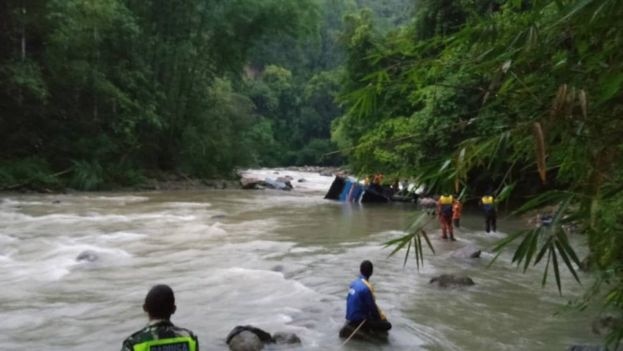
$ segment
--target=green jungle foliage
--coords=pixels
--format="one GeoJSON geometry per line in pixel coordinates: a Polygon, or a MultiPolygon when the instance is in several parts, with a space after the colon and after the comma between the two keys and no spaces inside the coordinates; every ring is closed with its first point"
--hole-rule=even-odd
{"type": "Polygon", "coordinates": [[[69,186],[91,190],[141,183],[147,174],[158,172],[178,172],[196,177],[229,177],[236,167],[317,164],[340,164],[344,161],[338,154],[323,156],[337,148],[330,140],[330,122],[342,113],[335,100],[341,82],[344,51],[337,39],[343,28],[342,17],[364,6],[373,6],[384,29],[406,20],[411,0],[360,1],[348,0],[234,0],[230,1],[198,0],[165,1],[107,0],[98,1],[62,0],[7,1],[0,3],[0,171],[0,188],[13,189],[25,185],[42,188],[69,186]]]}
{"type": "MultiPolygon", "coordinates": [[[[339,98],[346,112],[333,123],[333,138],[358,174],[364,175],[381,171],[390,176],[417,179],[433,192],[450,191],[463,192],[468,202],[478,198],[490,187],[501,201],[511,196],[523,203],[517,214],[549,207],[554,215],[553,227],[518,232],[499,244],[498,252],[512,241],[520,242],[512,261],[524,269],[544,262],[543,285],[551,271],[560,290],[561,265],[566,267],[577,280],[580,260],[569,243],[566,228],[574,226],[584,235],[590,250],[589,261],[598,279],[580,305],[582,309],[590,298],[598,296],[614,311],[623,312],[623,144],[620,136],[623,132],[623,28],[620,24],[623,2],[618,0],[481,0],[461,1],[421,0],[413,22],[385,35],[376,30],[369,12],[348,15],[345,36],[347,51],[346,76],[339,98]]],[[[422,243],[426,235],[421,221],[415,223],[407,236],[389,243],[399,249],[414,244],[417,258],[421,263],[422,243]]],[[[618,326],[608,339],[616,343],[623,335],[623,326],[618,326]]]]}

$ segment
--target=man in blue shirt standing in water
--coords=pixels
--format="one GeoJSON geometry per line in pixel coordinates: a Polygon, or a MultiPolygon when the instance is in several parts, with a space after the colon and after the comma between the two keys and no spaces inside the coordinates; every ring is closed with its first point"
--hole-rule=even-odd
{"type": "Polygon", "coordinates": [[[373,266],[370,261],[366,260],[360,264],[360,271],[361,275],[351,283],[347,297],[347,302],[346,315],[347,323],[340,331],[340,337],[347,338],[358,329],[366,333],[386,335],[388,330],[390,330],[392,326],[376,303],[374,294],[374,290],[369,282],[369,279],[373,272],[373,266]]]}

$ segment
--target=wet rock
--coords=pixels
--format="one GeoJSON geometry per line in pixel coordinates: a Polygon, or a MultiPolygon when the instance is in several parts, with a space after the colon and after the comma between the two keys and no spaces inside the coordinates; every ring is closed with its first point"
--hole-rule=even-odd
{"type": "Polygon", "coordinates": [[[265,186],[265,182],[262,180],[256,178],[248,177],[242,177],[240,180],[240,184],[243,189],[258,189],[265,186]]]}
{"type": "Polygon", "coordinates": [[[281,181],[273,179],[267,178],[266,178],[263,185],[267,187],[272,189],[283,190],[288,191],[293,189],[293,187],[290,181],[281,181]]]}
{"type": "Polygon", "coordinates": [[[55,200],[51,202],[54,204],[59,204],[62,202],[59,200],[55,200]]]}
{"type": "Polygon", "coordinates": [[[227,217],[226,215],[220,214],[218,215],[214,215],[210,218],[213,219],[223,219],[227,217]]]}
{"type": "Polygon", "coordinates": [[[457,287],[470,286],[475,285],[474,281],[469,277],[465,276],[461,276],[450,274],[444,274],[437,277],[432,278],[429,283],[431,284],[435,284],[439,287],[443,288],[452,287],[457,287]]]}
{"type": "Polygon", "coordinates": [[[76,261],[80,262],[84,261],[85,262],[94,262],[98,260],[99,259],[99,255],[95,252],[90,250],[87,250],[82,252],[76,257],[76,261]]]}
{"type": "Polygon", "coordinates": [[[235,351],[258,351],[263,349],[266,343],[273,343],[274,341],[270,334],[258,328],[249,325],[245,326],[237,326],[227,335],[226,342],[229,346],[230,350],[235,351]]]}
{"type": "Polygon", "coordinates": [[[273,334],[273,339],[275,343],[280,344],[300,344],[301,342],[300,338],[295,334],[294,333],[282,332],[277,332],[273,334]]]}
{"type": "Polygon", "coordinates": [[[274,266],[271,270],[275,272],[283,272],[284,270],[284,266],[282,265],[278,265],[274,266]]]}
{"type": "Polygon", "coordinates": [[[292,187],[291,181],[294,179],[291,177],[287,176],[285,177],[280,177],[276,179],[277,182],[282,183],[287,187],[293,188],[292,187]]]}
{"type": "Polygon", "coordinates": [[[258,351],[264,349],[264,344],[261,340],[255,333],[245,330],[232,337],[228,344],[230,350],[235,351],[258,351]]]}
{"type": "Polygon", "coordinates": [[[481,254],[481,250],[477,247],[472,245],[469,245],[454,251],[451,254],[452,257],[459,258],[467,259],[470,258],[479,258],[481,254]]]}
{"type": "Polygon", "coordinates": [[[297,182],[302,183],[307,181],[307,180],[303,178],[297,180],[299,181],[297,182]]]}

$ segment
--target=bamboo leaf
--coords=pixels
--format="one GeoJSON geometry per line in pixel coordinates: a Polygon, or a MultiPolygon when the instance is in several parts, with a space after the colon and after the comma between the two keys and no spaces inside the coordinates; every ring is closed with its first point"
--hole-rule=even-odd
{"type": "Polygon", "coordinates": [[[444,170],[449,169],[447,168],[451,165],[452,161],[450,160],[446,160],[442,165],[440,169],[439,168],[439,172],[443,172],[444,170]]]}
{"type": "Polygon", "coordinates": [[[543,277],[541,283],[542,286],[545,286],[548,274],[549,265],[552,257],[552,250],[548,250],[548,257],[544,271],[543,277]]]}
{"type": "Polygon", "coordinates": [[[543,184],[547,181],[546,157],[545,142],[542,128],[540,122],[535,122],[533,125],[533,134],[535,141],[536,162],[539,173],[540,178],[543,184]]]}
{"type": "Polygon", "coordinates": [[[419,254],[422,266],[424,265],[424,261],[423,248],[422,241],[420,235],[417,235],[417,240],[418,244],[417,249],[419,250],[419,254]]]}
{"type": "Polygon", "coordinates": [[[531,236],[532,232],[534,231],[529,231],[516,250],[513,257],[511,262],[513,263],[518,262],[516,263],[520,264],[527,254],[527,248],[529,244],[531,236]]]}
{"type": "Polygon", "coordinates": [[[499,257],[501,255],[502,251],[501,250],[497,252],[497,253],[489,263],[487,266],[487,268],[490,268],[493,264],[499,257]]]}
{"type": "Polygon", "coordinates": [[[558,263],[557,255],[555,250],[553,246],[552,246],[550,251],[552,254],[552,264],[555,278],[558,290],[560,295],[562,295],[561,281],[560,277],[560,273],[558,263]]]}
{"type": "Polygon", "coordinates": [[[428,246],[433,253],[434,254],[436,254],[431,242],[425,230],[424,231],[422,228],[421,233],[425,240],[428,246]]]}
{"type": "Polygon", "coordinates": [[[409,240],[409,241],[403,264],[403,268],[405,267],[407,262],[409,253],[411,248],[412,242],[412,240],[409,240]]]}
{"type": "MultiPolygon", "coordinates": [[[[395,254],[410,242],[410,241],[413,236],[413,234],[409,234],[407,235],[402,237],[401,239],[393,240],[394,244],[398,244],[396,247],[388,256],[389,257],[393,256],[395,254]]],[[[392,245],[393,244],[386,243],[385,245],[386,247],[392,245]]]]}
{"type": "Polygon", "coordinates": [[[400,238],[390,240],[384,243],[384,247],[387,247],[395,245],[401,243],[409,238],[413,236],[413,233],[408,233],[403,236],[399,237],[400,238]]]}
{"type": "Polygon", "coordinates": [[[415,244],[414,252],[416,263],[416,267],[419,272],[420,266],[420,253],[418,249],[417,248],[417,238],[415,235],[413,239],[414,241],[414,246],[415,244]]]}
{"type": "Polygon", "coordinates": [[[533,257],[537,250],[538,241],[539,237],[539,230],[537,230],[532,233],[530,237],[530,241],[527,247],[527,251],[526,258],[524,264],[524,272],[526,272],[531,262],[532,258],[533,257]]]}
{"type": "Polygon", "coordinates": [[[568,241],[567,235],[563,230],[559,230],[561,231],[558,231],[557,236],[558,241],[565,251],[569,256],[574,263],[578,266],[580,266],[581,262],[574,250],[570,245],[568,241]]]}
{"type": "Polygon", "coordinates": [[[550,236],[545,243],[536,257],[534,263],[534,265],[537,265],[541,260],[546,252],[548,252],[548,248],[549,248],[553,239],[554,238],[550,236]]]}
{"type": "Polygon", "coordinates": [[[574,277],[577,282],[581,285],[581,282],[576,272],[576,271],[567,255],[564,249],[558,240],[554,241],[554,242],[559,253],[565,264],[574,277]]]}
{"type": "Polygon", "coordinates": [[[529,231],[518,231],[499,241],[493,249],[496,252],[507,246],[509,244],[514,241],[521,236],[526,234],[529,231]]]}
{"type": "Polygon", "coordinates": [[[514,189],[516,185],[516,183],[512,183],[507,185],[506,185],[502,188],[497,197],[496,201],[501,202],[505,201],[510,195],[514,189]]]}

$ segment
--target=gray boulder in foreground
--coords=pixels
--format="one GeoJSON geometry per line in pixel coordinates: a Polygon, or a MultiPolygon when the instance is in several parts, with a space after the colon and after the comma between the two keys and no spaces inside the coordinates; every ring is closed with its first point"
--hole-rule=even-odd
{"type": "Polygon", "coordinates": [[[244,330],[232,337],[228,343],[230,350],[235,351],[257,351],[262,350],[264,346],[264,342],[254,333],[250,331],[244,330]]]}
{"type": "Polygon", "coordinates": [[[85,262],[94,262],[98,260],[99,259],[99,255],[94,251],[88,250],[86,250],[82,252],[76,257],[76,261],[80,262],[84,261],[85,262]]]}
{"type": "Polygon", "coordinates": [[[255,351],[262,350],[266,344],[270,344],[274,343],[279,344],[287,344],[292,345],[301,343],[300,339],[295,333],[277,332],[272,336],[267,332],[261,329],[248,325],[246,326],[236,326],[229,334],[226,339],[226,343],[229,345],[229,349],[233,351],[255,351]]]}
{"type": "Polygon", "coordinates": [[[474,281],[469,277],[465,276],[461,276],[450,274],[444,274],[437,277],[432,278],[429,283],[431,284],[435,284],[439,287],[443,288],[452,287],[457,287],[470,286],[475,285],[474,281]]]}
{"type": "Polygon", "coordinates": [[[481,254],[481,250],[477,247],[472,245],[468,245],[464,247],[456,250],[451,253],[451,256],[457,258],[479,258],[481,254]]]}

